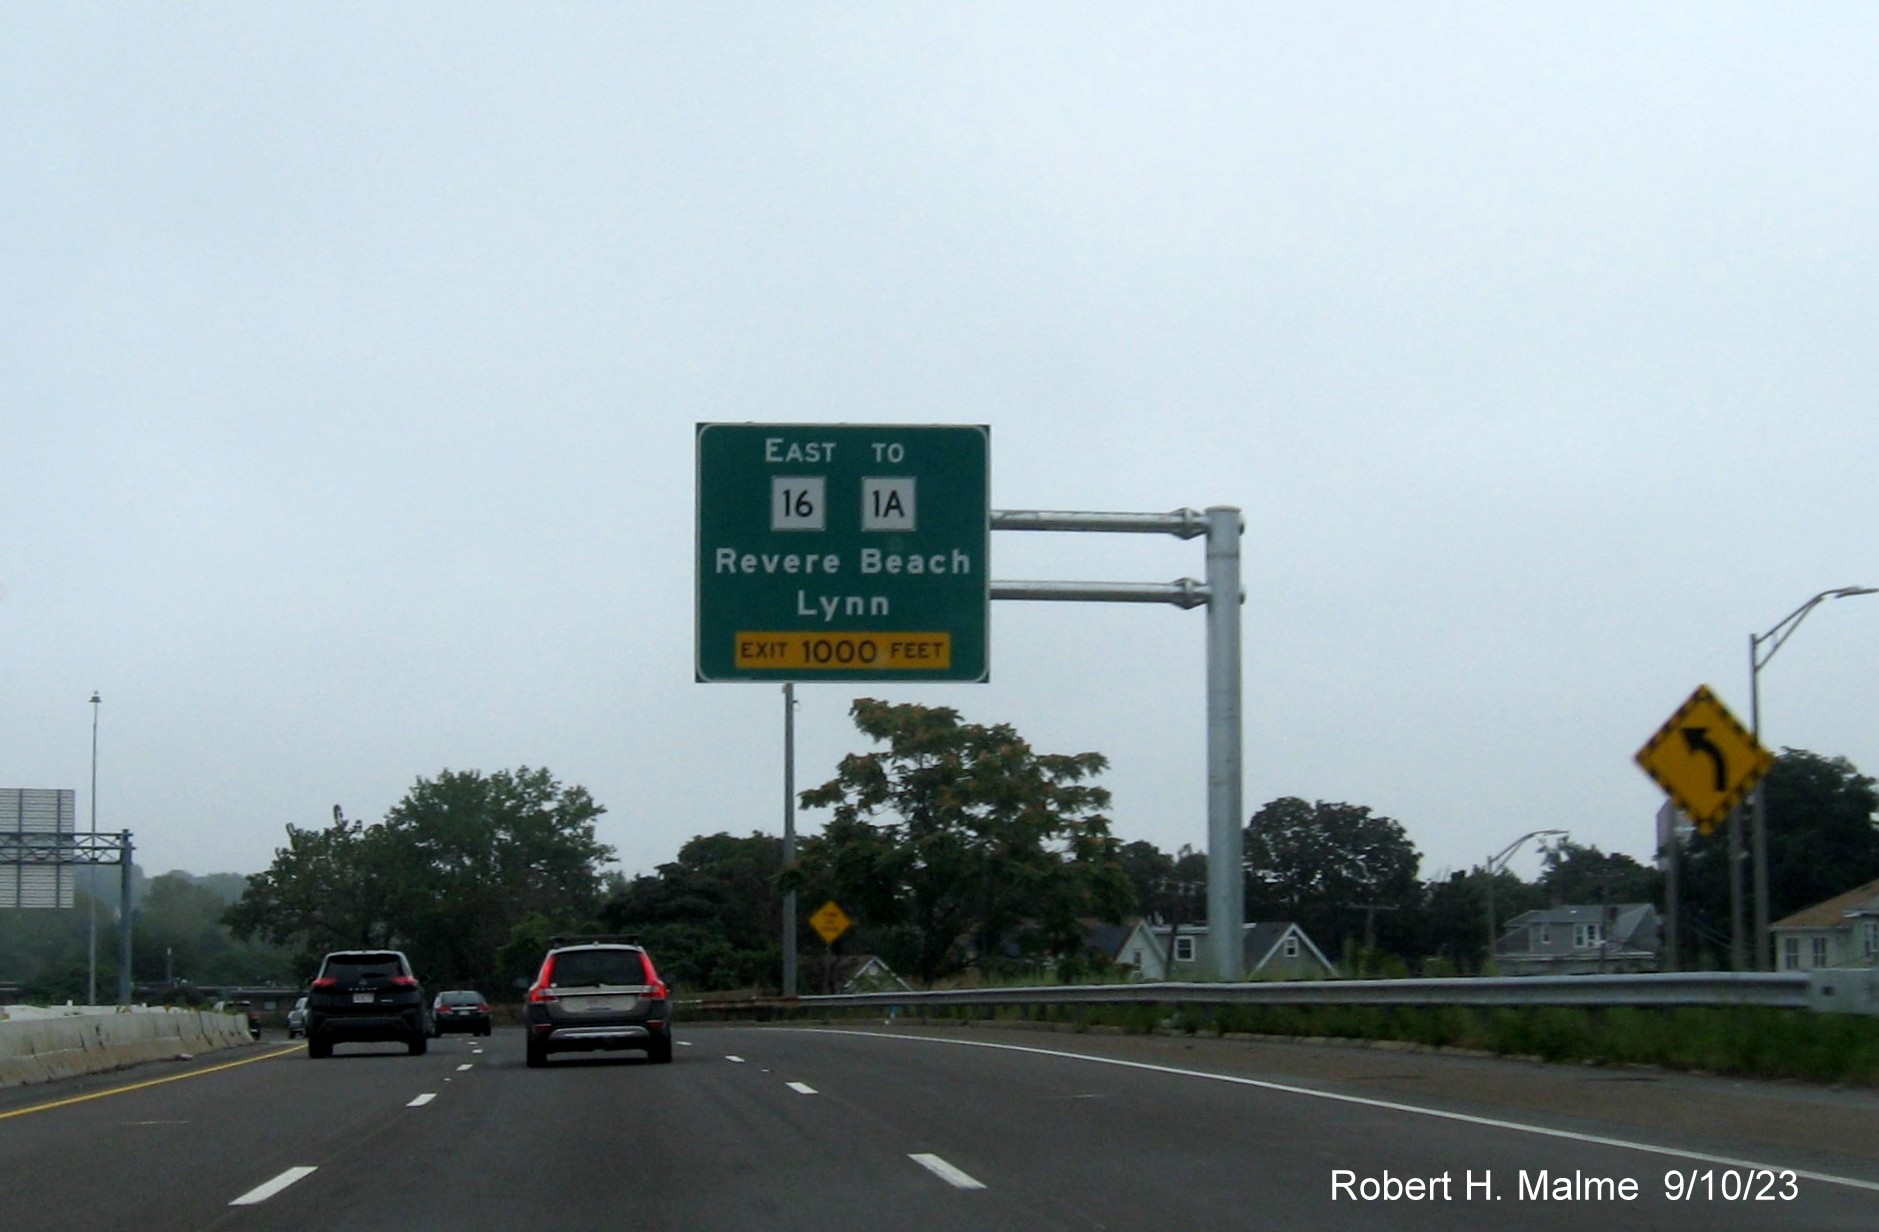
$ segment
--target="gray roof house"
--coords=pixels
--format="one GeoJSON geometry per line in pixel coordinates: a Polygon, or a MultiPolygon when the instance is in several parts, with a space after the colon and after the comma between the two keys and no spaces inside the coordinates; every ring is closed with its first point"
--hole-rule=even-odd
{"type": "Polygon", "coordinates": [[[1834,967],[1869,966],[1879,962],[1879,881],[1872,881],[1771,923],[1777,971],[1798,971],[1834,967]]]}
{"type": "MultiPolygon", "coordinates": [[[[1201,974],[1209,931],[1206,924],[1175,925],[1138,921],[1128,931],[1112,956],[1119,965],[1133,968],[1140,978],[1154,980],[1195,978],[1201,974]]],[[[1297,924],[1285,922],[1243,924],[1243,970],[1247,979],[1338,978],[1339,971],[1297,924]]]]}
{"type": "Polygon", "coordinates": [[[1662,941],[1662,921],[1655,907],[1647,903],[1565,905],[1522,913],[1510,920],[1494,947],[1494,962],[1501,975],[1568,974],[1610,974],[1659,970],[1662,941]]]}
{"type": "Polygon", "coordinates": [[[805,981],[814,985],[813,991],[840,994],[911,991],[910,986],[893,972],[878,955],[850,955],[836,956],[831,954],[820,958],[806,957],[801,966],[805,981]]]}

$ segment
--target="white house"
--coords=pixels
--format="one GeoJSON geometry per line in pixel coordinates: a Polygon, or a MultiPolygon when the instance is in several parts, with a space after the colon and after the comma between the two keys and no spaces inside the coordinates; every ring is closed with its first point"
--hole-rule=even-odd
{"type": "Polygon", "coordinates": [[[1522,913],[1509,921],[1505,932],[1496,940],[1493,957],[1499,971],[1506,975],[1623,973],[1655,971],[1659,968],[1662,939],[1661,918],[1653,905],[1647,903],[1566,905],[1522,913]]]}
{"type": "Polygon", "coordinates": [[[1800,971],[1822,968],[1874,965],[1879,962],[1879,879],[1804,909],[1769,925],[1775,944],[1777,970],[1800,971]]]}
{"type": "MultiPolygon", "coordinates": [[[[1174,925],[1137,921],[1113,953],[1116,963],[1133,968],[1141,978],[1152,980],[1193,978],[1201,973],[1209,930],[1205,924],[1174,925]]],[[[1337,978],[1339,971],[1297,924],[1285,922],[1243,924],[1243,967],[1246,978],[1337,978]]]]}

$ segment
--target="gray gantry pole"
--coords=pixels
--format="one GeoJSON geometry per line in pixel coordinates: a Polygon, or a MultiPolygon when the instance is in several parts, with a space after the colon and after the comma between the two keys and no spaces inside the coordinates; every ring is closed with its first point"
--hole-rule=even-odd
{"type": "Polygon", "coordinates": [[[1243,975],[1244,895],[1241,746],[1242,742],[1240,606],[1242,602],[1239,541],[1244,526],[1238,508],[1217,506],[1207,509],[1206,584],[1208,595],[1207,628],[1207,709],[1209,837],[1208,904],[1210,966],[1216,979],[1237,982],[1243,975]]]}
{"type": "Polygon", "coordinates": [[[119,961],[116,1004],[128,1007],[132,1002],[132,924],[133,850],[130,831],[120,832],[120,856],[121,860],[120,899],[119,961]]]}
{"type": "Polygon", "coordinates": [[[1217,980],[1238,981],[1243,975],[1244,898],[1242,797],[1240,608],[1243,601],[1240,579],[1239,544],[1244,524],[1237,507],[1210,507],[1204,515],[1190,508],[1159,514],[993,510],[991,529],[1008,530],[1171,534],[1184,539],[1207,536],[1207,578],[1203,584],[1188,578],[1165,584],[1056,581],[991,581],[992,599],[1166,603],[1187,609],[1207,605],[1208,971],[1217,980]]]}
{"type": "MultiPolygon", "coordinates": [[[[89,921],[88,925],[87,1004],[93,1006],[97,1005],[96,980],[97,938],[97,896],[98,890],[95,864],[87,871],[88,909],[89,921]]],[[[95,850],[97,835],[97,799],[98,719],[101,696],[95,689],[89,701],[93,711],[92,742],[91,754],[90,829],[92,844],[95,850]]]]}

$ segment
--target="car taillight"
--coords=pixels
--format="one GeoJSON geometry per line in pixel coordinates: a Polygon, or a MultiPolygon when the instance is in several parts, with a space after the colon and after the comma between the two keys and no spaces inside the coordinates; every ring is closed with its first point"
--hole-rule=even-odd
{"type": "Polygon", "coordinates": [[[331,977],[325,977],[314,980],[312,987],[315,991],[331,991],[339,987],[339,982],[337,978],[331,977]]]}
{"type": "Polygon", "coordinates": [[[530,987],[527,995],[529,1002],[539,1004],[557,1001],[559,996],[541,983],[530,987]]]}
{"type": "Polygon", "coordinates": [[[406,975],[398,975],[391,978],[390,983],[392,986],[402,988],[414,988],[418,985],[414,977],[406,975]]]}
{"type": "Polygon", "coordinates": [[[667,987],[657,974],[656,969],[648,955],[642,954],[641,959],[644,974],[649,987],[647,995],[652,998],[662,1000],[667,999],[669,994],[667,987]]]}

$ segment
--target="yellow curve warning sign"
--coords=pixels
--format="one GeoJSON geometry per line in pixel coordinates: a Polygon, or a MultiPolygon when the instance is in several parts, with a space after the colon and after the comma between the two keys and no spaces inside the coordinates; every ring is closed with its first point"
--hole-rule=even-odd
{"type": "Polygon", "coordinates": [[[1636,760],[1705,835],[1723,822],[1773,764],[1775,759],[1706,686],[1700,686],[1636,754],[1636,760]]]}

